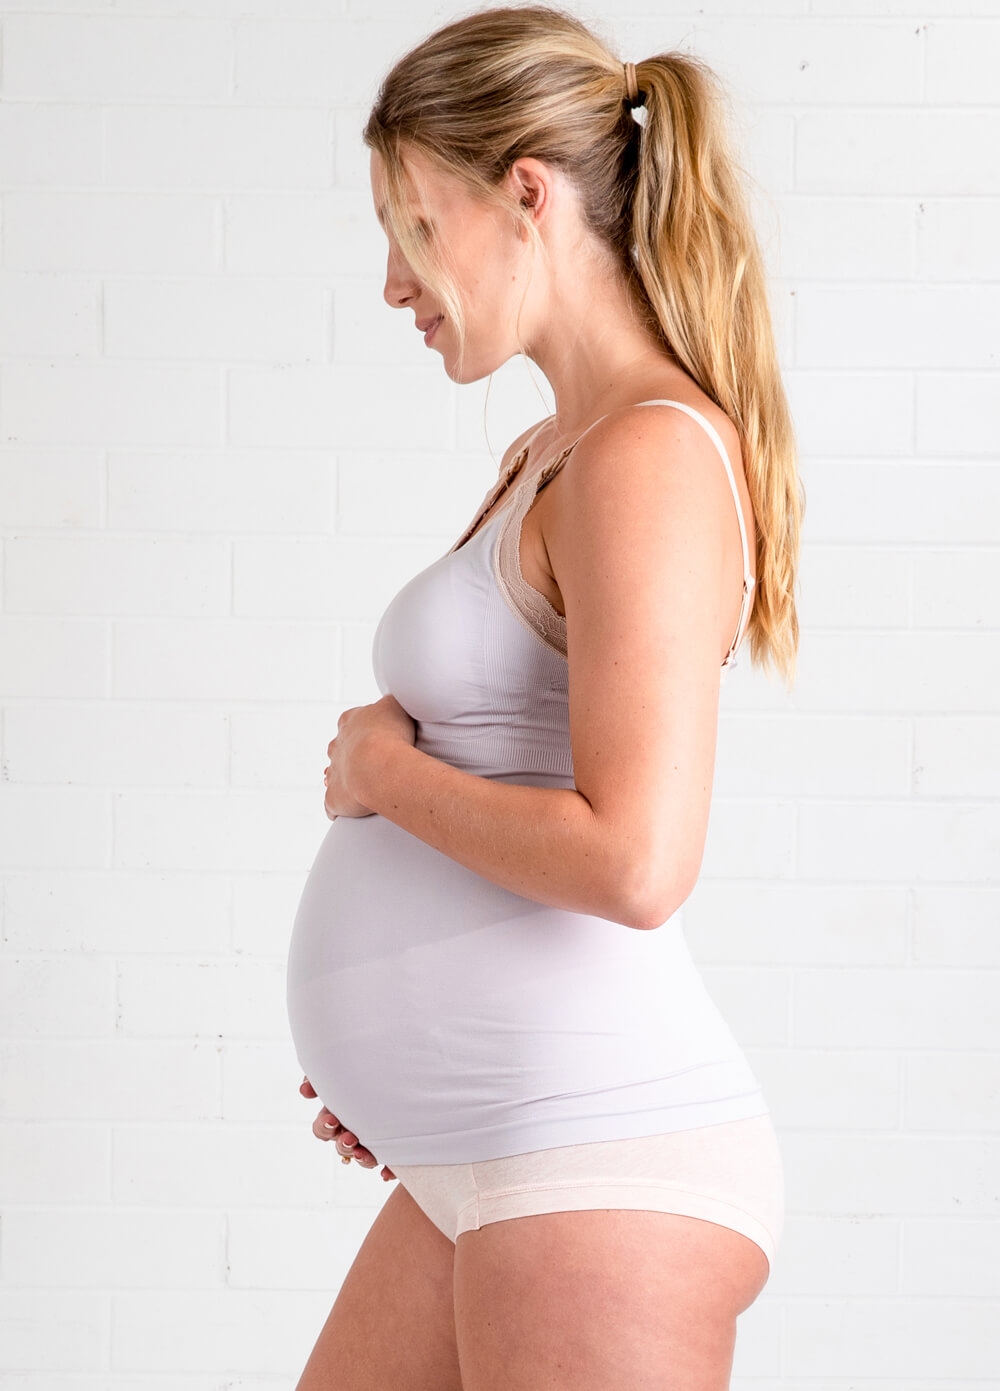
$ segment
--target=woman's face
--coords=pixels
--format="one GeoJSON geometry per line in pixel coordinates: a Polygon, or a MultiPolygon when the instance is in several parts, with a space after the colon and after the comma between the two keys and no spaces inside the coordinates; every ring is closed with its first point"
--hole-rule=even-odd
{"type": "MultiPolygon", "coordinates": [[[[465,321],[464,353],[455,327],[433,289],[422,282],[387,229],[389,247],[384,296],[390,307],[413,310],[416,328],[424,335],[426,345],[440,352],[448,375],[457,382],[472,382],[487,375],[521,350],[522,311],[530,270],[530,244],[512,214],[473,196],[458,180],[438,170],[417,152],[406,158],[413,186],[408,208],[418,232],[428,240],[432,254],[446,265],[463,306],[465,321]]],[[[371,180],[375,207],[382,223],[386,184],[383,160],[374,152],[371,161],[371,180]]]]}

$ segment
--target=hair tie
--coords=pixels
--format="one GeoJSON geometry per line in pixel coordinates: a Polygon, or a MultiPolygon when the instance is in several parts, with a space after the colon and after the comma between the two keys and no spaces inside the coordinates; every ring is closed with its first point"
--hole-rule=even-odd
{"type": "Polygon", "coordinates": [[[632,107],[640,104],[640,92],[635,64],[628,62],[624,64],[624,69],[627,92],[627,100],[632,107]]]}

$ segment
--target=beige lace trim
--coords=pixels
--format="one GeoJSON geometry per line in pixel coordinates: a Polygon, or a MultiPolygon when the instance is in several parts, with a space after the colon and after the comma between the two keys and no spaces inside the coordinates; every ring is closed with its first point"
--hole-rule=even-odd
{"type": "Polygon", "coordinates": [[[523,522],[538,493],[564,465],[575,446],[571,446],[542,467],[536,475],[524,479],[516,486],[514,498],[505,509],[494,550],[494,571],[502,596],[525,627],[563,658],[567,656],[566,619],[555,610],[546,597],[527,583],[522,573],[520,561],[520,541],[523,522]]]}

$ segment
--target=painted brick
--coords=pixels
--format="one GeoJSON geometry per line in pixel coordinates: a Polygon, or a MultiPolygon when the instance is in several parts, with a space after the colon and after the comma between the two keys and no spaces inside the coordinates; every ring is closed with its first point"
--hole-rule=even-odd
{"type": "Polygon", "coordinates": [[[99,450],[59,449],[5,449],[0,457],[0,512],[6,527],[43,527],[48,529],[60,527],[94,527],[100,525],[102,508],[101,469],[102,458],[99,450]]]}
{"type": "Polygon", "coordinates": [[[772,1293],[799,1298],[806,1295],[851,1297],[892,1295],[898,1291],[900,1228],[899,1222],[856,1218],[818,1219],[799,1217],[790,1219],[786,1224],[769,1288],[772,1293]]]}
{"type": "MultiPolygon", "coordinates": [[[[228,1391],[229,1383],[223,1383],[217,1375],[203,1376],[187,1376],[174,1373],[168,1376],[125,1374],[118,1376],[108,1370],[95,1374],[81,1373],[33,1374],[7,1374],[3,1391],[228,1391]]],[[[265,1391],[286,1391],[287,1382],[270,1382],[265,1391]]]]}
{"type": "Polygon", "coordinates": [[[10,1038],[42,1036],[97,1037],[114,1033],[116,1019],[114,969],[111,961],[90,955],[70,960],[64,957],[49,959],[4,957],[0,969],[0,1034],[10,1038]]]}
{"type": "Polygon", "coordinates": [[[21,782],[87,784],[101,786],[174,784],[206,786],[225,784],[228,774],[228,726],[224,712],[210,708],[123,704],[86,705],[80,702],[69,708],[51,705],[9,708],[4,717],[4,756],[10,779],[21,782]]]}
{"type": "Polygon", "coordinates": [[[1000,200],[954,198],[947,200],[928,200],[921,202],[917,224],[918,269],[924,278],[934,280],[995,280],[1000,270],[1000,200]]]}
{"type": "Polygon", "coordinates": [[[782,1311],[778,1304],[765,1298],[757,1302],[742,1314],[738,1323],[738,1334],[733,1366],[734,1374],[741,1379],[754,1376],[766,1377],[772,1386],[780,1373],[783,1335],[782,1311]]]}
{"type": "Polygon", "coordinates": [[[71,868],[102,867],[109,863],[110,845],[110,807],[107,793],[89,789],[69,788],[55,789],[8,785],[0,789],[0,864],[15,868],[71,868]]]}
{"type": "Polygon", "coordinates": [[[0,1342],[3,1346],[5,1371],[63,1371],[98,1370],[104,1366],[109,1312],[107,1299],[95,1294],[48,1292],[42,1300],[34,1291],[0,1290],[0,1342]]]}
{"type": "MultiPolygon", "coordinates": [[[[415,327],[413,316],[386,304],[382,297],[382,254],[375,261],[373,278],[338,285],[334,292],[333,345],[334,362],[349,364],[363,363],[375,367],[387,364],[419,364],[428,351],[415,327]]],[[[364,262],[358,261],[357,272],[366,269],[364,262]]],[[[354,261],[349,268],[356,273],[354,261]]]]}
{"type": "Polygon", "coordinates": [[[771,967],[728,969],[709,965],[701,972],[709,993],[742,1046],[746,1048],[775,1048],[788,1042],[792,984],[790,972],[771,967]]]}
{"type": "Polygon", "coordinates": [[[347,276],[366,275],[380,279],[385,269],[385,245],[375,219],[366,180],[363,190],[318,190],[307,195],[291,190],[277,194],[231,193],[224,198],[225,264],[228,271],[245,274],[279,274],[286,278],[290,264],[301,275],[347,276]]]}
{"type": "Polygon", "coordinates": [[[910,455],[913,448],[913,417],[914,379],[907,373],[861,373],[806,371],[796,371],[786,374],[785,383],[792,409],[799,449],[807,456],[910,455]]]}
{"type": "Polygon", "coordinates": [[[229,276],[223,279],[111,279],[104,284],[105,351],[111,356],[128,359],[152,358],[303,363],[323,361],[326,349],[329,292],[324,286],[284,276],[279,280],[229,276]]]}
{"type": "MultiPolygon", "coordinates": [[[[681,48],[694,51],[713,66],[730,90],[736,91],[742,104],[769,105],[788,103],[798,107],[852,105],[873,107],[917,103],[921,98],[923,57],[920,33],[911,22],[867,23],[864,43],[859,43],[856,25],[811,19],[806,25],[799,18],[783,21],[773,17],[773,10],[762,19],[749,20],[733,5],[716,23],[700,18],[685,29],[681,48]]],[[[664,19],[659,15],[648,23],[651,52],[663,41],[664,19]]]]}
{"type": "Polygon", "coordinates": [[[108,509],[110,526],[124,530],[244,533],[322,532],[329,529],[332,512],[333,462],[329,455],[231,449],[222,454],[190,453],[111,452],[108,469],[108,509]]]}
{"type": "Polygon", "coordinates": [[[334,114],[334,154],[335,186],[338,190],[349,191],[365,195],[370,199],[370,153],[363,143],[361,136],[367,115],[367,108],[358,105],[345,109],[339,109],[334,114]]]}
{"type": "Polygon", "coordinates": [[[989,464],[951,462],[938,465],[879,461],[831,463],[826,460],[808,462],[807,477],[808,508],[807,528],[814,542],[892,542],[932,544],[942,542],[992,544],[996,539],[995,517],[1000,513],[1000,470],[989,464]]]}
{"type": "Polygon", "coordinates": [[[900,965],[904,962],[909,898],[906,888],[871,885],[724,882],[702,879],[684,906],[685,934],[699,960],[719,963],[859,965],[900,965]]]}
{"type": "MultiPolygon", "coordinates": [[[[228,1282],[235,1289],[290,1289],[330,1292],[339,1289],[377,1213],[369,1208],[338,1208],[319,1212],[236,1212],[230,1217],[227,1248],[228,1282]]],[[[397,1185],[385,1183],[374,1173],[357,1176],[373,1178],[383,1203],[397,1185]]]]}
{"type": "Polygon", "coordinates": [[[389,65],[427,32],[425,16],[400,6],[394,7],[390,24],[369,23],[367,8],[362,22],[298,23],[288,18],[250,21],[239,26],[236,65],[236,95],[243,101],[327,106],[368,105],[375,99],[379,80],[389,65]]]}
{"type": "Polygon", "coordinates": [[[215,268],[217,208],[213,199],[207,196],[163,195],[151,192],[23,191],[14,189],[4,195],[3,260],[8,269],[55,272],[178,273],[209,272],[215,268]]]}
{"type": "Polygon", "coordinates": [[[917,887],[913,894],[912,948],[914,961],[921,965],[1000,966],[1000,935],[996,931],[1000,918],[1000,888],[950,885],[945,887],[917,887]]]}
{"type": "Polygon", "coordinates": [[[191,106],[137,107],[109,107],[105,113],[105,180],[110,186],[126,188],[148,185],[160,190],[295,189],[330,187],[332,171],[332,151],[329,116],[321,111],[259,107],[191,106]]]}
{"type": "Polygon", "coordinates": [[[382,387],[369,368],[306,366],[283,368],[234,367],[229,373],[229,439],[236,444],[294,448],[425,450],[447,446],[451,441],[452,387],[439,371],[429,367],[401,369],[394,373],[392,409],[386,410],[382,387]]]}
{"type": "Polygon", "coordinates": [[[311,541],[307,539],[267,540],[236,540],[234,547],[234,613],[252,619],[281,617],[340,618],[348,621],[377,620],[393,596],[415,573],[434,562],[448,546],[435,539],[414,540],[335,537],[311,541]]]}
{"type": "Polygon", "coordinates": [[[138,957],[119,964],[120,1029],[125,1035],[164,1038],[201,1038],[206,1040],[237,1038],[286,1038],[288,1029],[285,998],[283,963],[245,961],[211,962],[202,960],[176,961],[138,957]]]}
{"type": "Polygon", "coordinates": [[[793,807],[789,804],[758,800],[717,798],[712,810],[703,865],[705,875],[761,879],[782,878],[790,871],[793,852],[793,807]]]}
{"type": "Polygon", "coordinates": [[[802,286],[797,293],[795,365],[807,368],[967,368],[985,370],[998,366],[997,346],[992,326],[1000,316],[1000,288],[983,286],[802,286]]]}
{"type": "MultiPolygon", "coordinates": [[[[897,15],[914,16],[919,12],[913,0],[809,0],[812,13],[825,14],[857,15],[867,17],[871,15],[897,15]]],[[[961,17],[995,14],[995,0],[933,0],[932,8],[935,14],[961,17]]]]}
{"type": "Polygon", "coordinates": [[[4,392],[0,404],[0,426],[6,436],[29,443],[83,445],[204,446],[221,440],[221,384],[218,367],[183,364],[111,362],[44,362],[16,360],[4,365],[4,392]]]}
{"type": "Polygon", "coordinates": [[[927,26],[926,80],[925,95],[929,103],[952,104],[994,105],[997,97],[996,75],[1000,62],[1000,25],[994,12],[993,22],[948,22],[939,20],[927,26]]]}
{"type": "Polygon", "coordinates": [[[943,631],[866,633],[810,633],[802,648],[793,701],[798,710],[866,714],[907,710],[917,713],[934,713],[950,709],[959,712],[984,712],[992,708],[995,673],[1000,667],[1000,644],[997,635],[943,631]]]}
{"type": "Polygon", "coordinates": [[[164,18],[46,14],[8,14],[4,27],[4,95],[19,100],[50,100],[86,103],[223,100],[229,95],[232,58],[232,27],[219,21],[172,16],[164,18]],[[79,61],[82,53],[89,55],[86,63],[79,61]]]}
{"type": "Polygon", "coordinates": [[[800,569],[801,599],[799,613],[802,630],[874,628],[905,628],[909,622],[912,559],[905,551],[874,548],[812,545],[808,521],[805,528],[805,545],[800,569]]]}
{"type": "Polygon", "coordinates": [[[14,951],[90,952],[116,954],[167,952],[177,955],[225,951],[229,941],[230,889],[226,879],[220,874],[136,873],[120,870],[110,871],[7,874],[4,886],[4,939],[14,951]]]}
{"type": "Polygon", "coordinates": [[[38,1204],[44,1207],[104,1203],[110,1198],[111,1166],[111,1136],[107,1127],[79,1124],[73,1127],[72,1156],[67,1153],[65,1121],[61,1119],[19,1125],[12,1121],[0,1126],[0,1171],[3,1175],[3,1194],[8,1213],[15,1211],[17,1205],[38,1204]]]}
{"type": "Polygon", "coordinates": [[[909,1220],[903,1226],[902,1293],[913,1296],[941,1296],[1000,1297],[1000,1222],[951,1220],[923,1221],[909,1220]]]}
{"type": "Polygon", "coordinates": [[[131,1123],[152,1119],[161,1122],[205,1120],[219,1114],[219,1061],[216,1049],[210,1045],[169,1044],[142,1040],[66,1041],[32,1039],[24,1042],[0,1044],[3,1067],[0,1071],[0,1114],[5,1118],[50,1121],[56,1109],[62,1120],[113,1120],[124,1117],[131,1123]]]}
{"type": "Polygon", "coordinates": [[[916,1054],[905,1059],[904,1114],[907,1127],[911,1130],[985,1132],[1000,1130],[1000,1058],[994,1053],[964,1053],[960,1055],[951,1052],[938,1054],[916,1054]]]}
{"type": "Polygon", "coordinates": [[[308,1127],[319,1110],[319,1103],[305,1100],[297,1091],[303,1076],[290,1039],[269,1043],[227,1043],[222,1053],[222,1116],[227,1121],[263,1123],[277,1122],[299,1127],[308,1127]]]}
{"type": "Polygon", "coordinates": [[[164,620],[159,622],[120,621],[114,629],[114,695],[124,698],[187,699],[321,700],[330,698],[337,690],[339,660],[336,633],[329,624],[290,622],[281,623],[216,621],[190,622],[164,620]]]}
{"type": "Polygon", "coordinates": [[[341,534],[357,536],[394,536],[410,538],[421,533],[440,540],[442,553],[460,536],[475,514],[481,500],[496,480],[496,468],[490,463],[452,454],[406,455],[345,454],[338,457],[337,529],[341,534]]]}
{"type": "Polygon", "coordinates": [[[998,1215],[998,1197],[995,1180],[1000,1141],[971,1140],[964,1136],[895,1135],[864,1136],[856,1134],[784,1132],[782,1143],[789,1213],[819,1217],[840,1215],[868,1219],[883,1216],[953,1216],[960,1211],[965,1217],[998,1215]]]}
{"type": "Polygon", "coordinates": [[[899,1118],[900,1065],[897,1059],[873,1052],[830,1052],[798,1046],[792,1049],[755,1049],[750,1060],[780,1131],[836,1128],[843,1131],[883,1131],[897,1129],[899,1118]]]}
{"type": "Polygon", "coordinates": [[[330,1294],[226,1291],[218,1293],[139,1293],[117,1296],[114,1301],[111,1352],[112,1368],[123,1372],[153,1366],[170,1372],[214,1372],[283,1373],[287,1378],[302,1368],[328,1312],[330,1294]]]}
{"type": "MultiPolygon", "coordinates": [[[[333,1167],[342,1167],[310,1132],[311,1116],[295,1127],[278,1127],[265,1123],[217,1126],[124,1126],[115,1131],[113,1149],[113,1192],[116,1202],[152,1208],[222,1209],[269,1208],[280,1202],[284,1208],[312,1210],[331,1194],[333,1167]]],[[[360,1171],[352,1177],[371,1178],[373,1173],[360,1171]]]]}
{"type": "Polygon", "coordinates": [[[796,152],[796,190],[810,193],[887,194],[947,196],[988,195],[1000,194],[1000,170],[980,153],[996,146],[1000,133],[1000,111],[963,112],[916,109],[908,111],[806,113],[798,121],[796,152]]]}
{"type": "Polygon", "coordinates": [[[5,542],[6,608],[12,613],[82,616],[149,615],[212,617],[230,612],[230,556],[228,546],[222,541],[103,538],[64,535],[57,538],[14,538],[5,542]]]}
{"type": "Polygon", "coordinates": [[[102,116],[99,107],[88,109],[79,105],[5,102],[0,112],[0,183],[6,188],[70,185],[84,186],[100,184],[102,176],[102,116]]]}
{"type": "Polygon", "coordinates": [[[792,1375],[849,1377],[858,1366],[877,1374],[939,1377],[956,1384],[971,1378],[993,1376],[1000,1357],[1000,1321],[996,1304],[989,1301],[911,1300],[905,1302],[888,1300],[795,1303],[787,1308],[787,1366],[792,1375]]]}
{"type": "Polygon", "coordinates": [[[967,806],[887,804],[805,805],[800,812],[798,861],[801,878],[838,879],[845,877],[868,882],[975,882],[989,879],[995,870],[1000,832],[1000,810],[994,806],[967,806]]]}
{"type": "Polygon", "coordinates": [[[114,865],[127,869],[234,870],[307,870],[312,836],[319,815],[313,797],[303,791],[155,792],[136,790],[115,795],[114,865]]]}
{"type": "Polygon", "coordinates": [[[905,973],[872,968],[834,972],[799,971],[795,985],[793,1041],[806,1047],[940,1049],[957,1051],[996,1048],[1000,1029],[1000,1021],[994,1008],[997,980],[989,973],[911,969],[905,973]]]}
{"type": "Polygon", "coordinates": [[[554,412],[555,406],[551,390],[539,371],[527,358],[520,356],[511,360],[484,382],[471,384],[457,393],[455,404],[457,426],[456,437],[458,448],[483,457],[475,488],[470,481],[468,486],[476,501],[497,479],[504,453],[514,440],[539,424],[554,412]]]}
{"type": "MultiPolygon", "coordinates": [[[[233,877],[233,944],[236,951],[265,956],[285,957],[298,903],[305,880],[305,872],[300,870],[289,874],[241,873],[233,877]]],[[[319,846],[329,826],[321,807],[313,807],[314,823],[302,847],[310,864],[319,846]]]]}
{"type": "Polygon", "coordinates": [[[943,715],[915,720],[914,756],[914,789],[926,796],[993,797],[1000,782],[1000,717],[964,717],[943,715]]]}
{"type": "Polygon", "coordinates": [[[925,455],[995,455],[1000,427],[1000,373],[923,374],[917,382],[916,436],[918,452],[925,455]]]}
{"type": "Polygon", "coordinates": [[[306,787],[322,802],[324,791],[322,775],[327,762],[327,746],[336,733],[336,725],[340,710],[329,703],[309,705],[297,703],[292,710],[284,706],[247,708],[234,711],[232,715],[232,781],[235,786],[254,787],[306,787]]]}
{"type": "Polygon", "coordinates": [[[88,1211],[9,1211],[4,1217],[4,1264],[7,1281],[47,1289],[210,1289],[223,1284],[224,1218],[202,1214],[146,1212],[125,1208],[110,1211],[104,1208],[88,1211]]]}
{"type": "Polygon", "coordinates": [[[722,797],[752,796],[763,787],[778,795],[819,797],[829,795],[900,795],[908,791],[910,779],[909,732],[906,722],[898,718],[830,717],[809,716],[793,718],[788,716],[726,715],[720,722],[715,793],[722,797]]]}
{"type": "Polygon", "coordinates": [[[380,694],[372,671],[372,649],[376,623],[353,623],[343,625],[341,635],[343,676],[340,697],[346,706],[368,703],[378,699],[380,694]]]}
{"type": "Polygon", "coordinates": [[[107,694],[109,682],[110,648],[108,625],[104,623],[55,619],[29,619],[0,617],[0,648],[3,652],[2,684],[4,695],[9,698],[60,697],[99,697],[107,694]]]}
{"type": "Polygon", "coordinates": [[[93,357],[102,351],[98,282],[93,278],[66,274],[40,273],[0,274],[0,353],[10,356],[35,357],[53,355],[68,357],[93,357]]]}
{"type": "Polygon", "coordinates": [[[924,551],[914,561],[913,618],[915,626],[929,628],[950,627],[1000,629],[1000,549],[988,551],[924,551]]]}
{"type": "MultiPolygon", "coordinates": [[[[898,281],[911,279],[915,270],[916,204],[899,199],[849,198],[840,194],[823,197],[784,197],[776,205],[779,222],[779,242],[770,255],[775,269],[787,276],[816,281],[898,281]]],[[[928,231],[922,233],[921,248],[928,246],[928,231]]]]}

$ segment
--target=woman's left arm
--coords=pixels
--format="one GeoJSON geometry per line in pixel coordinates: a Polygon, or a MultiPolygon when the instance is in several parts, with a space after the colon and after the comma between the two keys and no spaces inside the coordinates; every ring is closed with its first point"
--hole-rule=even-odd
{"type": "Polygon", "coordinates": [[[558,504],[546,510],[544,544],[565,605],[569,656],[570,729],[576,788],[553,789],[503,783],[466,773],[415,749],[410,718],[391,697],[344,713],[332,748],[328,806],[335,813],[339,798],[375,811],[476,873],[528,899],[641,928],[657,927],[685,900],[698,876],[707,829],[714,763],[720,670],[731,603],[723,591],[728,536],[736,530],[731,493],[714,449],[699,426],[678,412],[645,407],[595,427],[578,446],[567,469],[548,485],[559,490],[558,504]]]}

